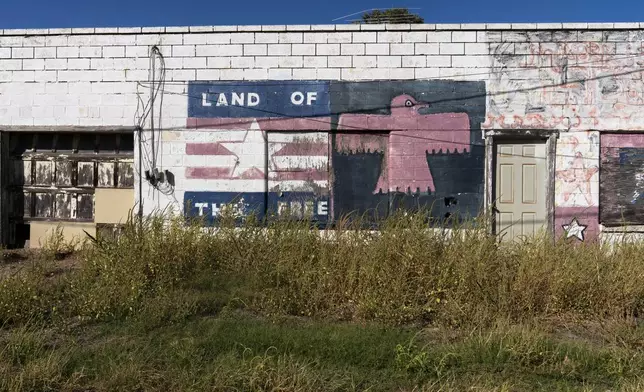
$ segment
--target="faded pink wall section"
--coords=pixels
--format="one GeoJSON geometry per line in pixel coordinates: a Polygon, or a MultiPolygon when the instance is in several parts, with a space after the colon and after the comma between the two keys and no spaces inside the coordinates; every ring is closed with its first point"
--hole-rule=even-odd
{"type": "Polygon", "coordinates": [[[562,236],[570,237],[570,241],[580,241],[576,236],[568,236],[563,226],[571,224],[575,218],[580,225],[585,226],[583,237],[584,242],[592,241],[598,238],[599,226],[599,131],[575,131],[561,134],[557,142],[556,155],[555,182],[555,233],[557,237],[562,236]]]}

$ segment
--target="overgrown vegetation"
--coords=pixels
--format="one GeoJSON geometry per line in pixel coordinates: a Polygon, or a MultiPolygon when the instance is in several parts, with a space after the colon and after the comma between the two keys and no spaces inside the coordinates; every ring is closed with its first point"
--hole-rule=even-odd
{"type": "Polygon", "coordinates": [[[643,244],[626,242],[607,246],[536,238],[512,244],[501,244],[476,224],[449,224],[443,229],[428,229],[426,214],[392,216],[382,223],[379,231],[358,230],[360,223],[347,219],[330,231],[310,230],[310,222],[275,220],[265,227],[250,219],[241,227],[235,227],[232,217],[225,217],[217,229],[205,229],[199,224],[158,216],[139,222],[131,219],[118,237],[65,245],[61,232],[55,231],[41,253],[20,272],[0,279],[0,391],[37,390],[274,390],[284,391],[393,390],[462,390],[473,386],[481,390],[639,390],[644,388],[644,329],[637,320],[644,308],[643,244]],[[56,262],[74,249],[79,265],[60,274],[56,262]]]}

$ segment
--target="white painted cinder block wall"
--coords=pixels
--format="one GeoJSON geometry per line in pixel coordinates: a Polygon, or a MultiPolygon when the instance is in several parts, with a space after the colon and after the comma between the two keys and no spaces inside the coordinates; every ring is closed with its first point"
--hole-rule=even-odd
{"type": "MultiPolygon", "coordinates": [[[[187,82],[203,80],[253,81],[258,80],[410,80],[439,79],[485,81],[487,93],[487,119],[482,128],[558,129],[562,131],[644,130],[644,85],[641,72],[630,72],[642,65],[644,25],[636,23],[594,24],[556,24],[345,25],[247,26],[108,28],[27,30],[0,30],[0,127],[21,126],[133,126],[138,124],[144,105],[149,101],[150,47],[156,44],[164,57],[167,70],[161,117],[156,113],[155,126],[166,129],[159,143],[159,167],[175,172],[177,186],[174,195],[162,195],[143,187],[145,212],[171,205],[179,207],[183,198],[185,157],[179,143],[189,138],[200,138],[199,132],[185,133],[187,113],[187,82]],[[589,79],[584,85],[561,85],[563,68],[568,80],[589,79]],[[610,73],[619,74],[609,78],[593,79],[610,73]]],[[[598,176],[592,179],[593,200],[586,204],[597,205],[598,176]]],[[[594,143],[596,139],[585,134],[575,144],[594,143]]],[[[560,206],[572,202],[560,199],[560,206]]],[[[572,201],[582,206],[585,201],[572,201]]],[[[594,158],[588,165],[597,165],[594,158]]]]}

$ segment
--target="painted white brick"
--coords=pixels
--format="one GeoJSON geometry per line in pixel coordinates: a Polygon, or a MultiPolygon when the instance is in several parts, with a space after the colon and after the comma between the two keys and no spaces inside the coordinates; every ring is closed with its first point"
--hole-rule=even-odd
{"type": "Polygon", "coordinates": [[[315,69],[293,69],[293,79],[296,80],[312,80],[316,79],[317,73],[315,69]]]}
{"type": "MultiPolygon", "coordinates": [[[[97,59],[90,59],[90,69],[103,70],[110,70],[115,68],[114,63],[114,59],[95,58],[97,59]]],[[[65,61],[65,68],[68,60],[62,60],[65,61]]],[[[46,68],[50,68],[48,64],[47,64],[46,68]]]]}
{"type": "Polygon", "coordinates": [[[417,55],[419,56],[403,56],[402,59],[402,66],[405,67],[425,67],[427,62],[426,60],[426,56],[422,55],[417,55]]]}
{"type": "Polygon", "coordinates": [[[239,33],[235,34],[231,34],[230,39],[231,44],[251,44],[255,42],[255,34],[253,33],[239,33]]]}
{"type": "Polygon", "coordinates": [[[269,69],[268,78],[274,80],[288,80],[292,79],[292,70],[290,69],[269,69]]]}
{"type": "Polygon", "coordinates": [[[427,35],[427,42],[429,42],[446,43],[451,42],[451,32],[447,31],[436,31],[434,32],[428,32],[427,35]]]}
{"type": "Polygon", "coordinates": [[[477,41],[476,32],[474,31],[453,31],[452,34],[451,41],[454,42],[475,42],[477,41]]]}
{"type": "Polygon", "coordinates": [[[527,32],[507,31],[503,31],[502,34],[502,41],[505,42],[526,42],[528,41],[528,37],[527,32]]]}
{"type": "Polygon", "coordinates": [[[67,59],[45,59],[45,69],[50,70],[63,70],[67,69],[67,59]]]}
{"type": "Polygon", "coordinates": [[[185,45],[203,45],[208,43],[207,41],[208,35],[206,34],[197,34],[191,33],[193,34],[184,34],[183,37],[183,42],[181,42],[185,45]]]}
{"type": "MultiPolygon", "coordinates": [[[[56,56],[56,48],[52,47],[37,47],[39,48],[35,48],[34,57],[37,58],[55,58],[56,56]]],[[[2,50],[0,50],[0,57],[2,57],[2,50]]],[[[8,49],[10,48],[5,48],[8,49]]]]}
{"type": "Polygon", "coordinates": [[[123,46],[107,46],[103,47],[103,57],[108,58],[120,58],[125,57],[125,47],[123,46]]]}
{"type": "Polygon", "coordinates": [[[19,48],[15,47],[11,49],[12,51],[12,58],[17,59],[29,59],[34,58],[34,48],[31,47],[27,48],[19,48]]]}
{"type": "MultiPolygon", "coordinates": [[[[177,57],[169,57],[165,59],[165,63],[166,69],[179,69],[183,68],[183,58],[177,57]]],[[[148,63],[149,65],[149,61],[148,59],[148,63]]]]}
{"type": "MultiPolygon", "coordinates": [[[[125,77],[125,72],[122,70],[104,70],[106,71],[102,71],[101,81],[105,81],[118,82],[123,80],[125,77]]],[[[170,79],[172,79],[172,76],[176,70],[167,71],[170,76],[170,79]]]]}
{"type": "Polygon", "coordinates": [[[385,44],[380,43],[382,44],[366,44],[366,48],[365,53],[367,55],[389,55],[390,53],[390,44],[384,43],[385,44]]]}
{"type": "Polygon", "coordinates": [[[90,59],[83,59],[77,58],[79,59],[69,59],[68,62],[68,69],[75,70],[91,69],[90,68],[90,59]]]}
{"type": "Polygon", "coordinates": [[[374,68],[368,69],[352,68],[347,69],[342,69],[341,80],[384,80],[390,78],[390,70],[385,68],[374,68]]]}
{"type": "MultiPolygon", "coordinates": [[[[4,71],[0,70],[0,82],[7,82],[11,81],[12,71],[4,71]]],[[[2,117],[1,109],[0,109],[0,117],[2,117]]]]}
{"type": "Polygon", "coordinates": [[[491,58],[488,56],[452,56],[452,67],[459,68],[482,68],[490,66],[491,58]]]}
{"type": "Polygon", "coordinates": [[[205,51],[208,49],[215,48],[212,46],[208,46],[202,45],[198,46],[196,51],[194,45],[181,45],[177,46],[172,46],[172,56],[177,57],[194,57],[198,51],[199,56],[217,55],[211,51],[205,51]]]}
{"type": "Polygon", "coordinates": [[[136,35],[117,35],[113,37],[113,45],[128,46],[135,46],[136,44],[136,35]]]}
{"type": "Polygon", "coordinates": [[[8,60],[0,60],[0,70],[2,71],[6,71],[21,70],[22,68],[22,60],[16,59],[10,59],[12,60],[6,59],[8,60]]]}
{"type": "Polygon", "coordinates": [[[148,71],[142,70],[125,70],[126,80],[127,81],[146,81],[149,79],[149,75],[148,71]]]}
{"type": "MultiPolygon", "coordinates": [[[[94,45],[96,42],[95,36],[91,35],[73,35],[68,37],[68,41],[66,45],[73,46],[87,46],[94,45]]],[[[110,37],[110,41],[109,44],[112,44],[112,41],[113,37],[110,37]]]]}
{"type": "Polygon", "coordinates": [[[402,43],[406,43],[427,42],[427,33],[425,32],[419,31],[415,31],[413,32],[403,32],[402,35],[402,43]]]}
{"type": "Polygon", "coordinates": [[[206,68],[207,64],[207,58],[203,57],[194,57],[192,58],[188,57],[184,57],[186,58],[182,58],[182,68],[193,69],[206,68]]]}
{"type": "Polygon", "coordinates": [[[273,56],[288,56],[292,54],[291,49],[292,49],[290,44],[269,44],[268,47],[268,55],[273,56]]]}
{"type": "Polygon", "coordinates": [[[311,30],[314,31],[332,31],[336,30],[336,25],[331,24],[328,24],[324,25],[311,25],[311,30]]]}
{"type": "Polygon", "coordinates": [[[402,41],[402,33],[400,32],[378,32],[377,35],[377,42],[382,43],[401,43],[402,41]]]}
{"type": "Polygon", "coordinates": [[[315,44],[293,44],[292,47],[292,54],[295,55],[301,55],[308,56],[315,55],[316,53],[316,48],[315,44]]]}
{"type": "Polygon", "coordinates": [[[59,70],[58,73],[57,80],[60,82],[76,82],[80,81],[97,82],[102,80],[102,73],[108,71],[84,70],[59,70]]]}
{"type": "Polygon", "coordinates": [[[277,68],[278,66],[279,61],[279,57],[275,56],[269,56],[265,57],[257,57],[255,63],[255,67],[260,68],[277,68]]]}
{"type": "Polygon", "coordinates": [[[231,68],[253,68],[254,66],[254,57],[232,57],[231,60],[231,68]]]}
{"type": "MultiPolygon", "coordinates": [[[[142,46],[157,45],[161,44],[161,34],[146,34],[144,35],[138,35],[136,38],[136,45],[142,46]]],[[[164,44],[169,45],[176,44],[174,45],[179,45],[183,44],[183,40],[182,35],[175,35],[179,37],[178,42],[171,43],[169,42],[164,42],[164,44]]],[[[164,38],[168,38],[168,35],[164,35],[164,38]]]]}
{"type": "Polygon", "coordinates": [[[325,33],[304,33],[303,42],[306,43],[327,43],[327,34],[325,33]]]}
{"type": "Polygon", "coordinates": [[[40,71],[35,71],[34,76],[35,76],[35,80],[41,82],[52,82],[56,81],[57,77],[57,72],[53,70],[38,70],[40,71]]]}
{"type": "Polygon", "coordinates": [[[600,31],[581,31],[578,33],[578,37],[579,41],[585,42],[589,41],[594,42],[598,42],[602,41],[603,37],[603,33],[600,31]]]}
{"type": "Polygon", "coordinates": [[[305,68],[325,68],[328,66],[327,57],[325,56],[305,56],[303,59],[303,64],[305,68]]]}
{"type": "Polygon", "coordinates": [[[217,56],[243,56],[243,45],[236,44],[234,45],[230,45],[198,45],[196,48],[196,55],[204,57],[217,56]]]}
{"type": "Polygon", "coordinates": [[[465,54],[468,55],[479,55],[488,54],[489,52],[489,45],[482,43],[466,43],[465,46],[465,54]]]}
{"type": "Polygon", "coordinates": [[[461,55],[465,53],[464,44],[462,43],[441,43],[439,49],[440,54],[444,54],[461,55]]]}
{"type": "Polygon", "coordinates": [[[394,68],[390,70],[389,78],[396,80],[409,80],[414,79],[415,75],[414,68],[394,68]]]}
{"type": "Polygon", "coordinates": [[[339,55],[340,53],[340,44],[317,44],[316,47],[316,51],[317,55],[334,56],[339,55]]]}
{"type": "Polygon", "coordinates": [[[25,70],[44,70],[44,67],[45,63],[44,59],[24,59],[23,62],[22,69],[25,70]]]}
{"type": "Polygon", "coordinates": [[[212,69],[207,69],[205,70],[197,70],[196,79],[197,80],[205,81],[206,80],[211,80],[215,81],[220,79],[220,70],[212,69]]]}
{"type": "Polygon", "coordinates": [[[502,34],[501,32],[493,31],[484,31],[482,32],[477,32],[477,42],[502,42],[502,34]]]}
{"type": "Polygon", "coordinates": [[[415,48],[413,43],[407,43],[403,44],[392,44],[391,47],[391,55],[413,55],[415,52],[415,48]]]}
{"type": "Polygon", "coordinates": [[[402,59],[401,56],[379,56],[377,57],[378,67],[381,68],[390,68],[401,67],[402,63],[402,59]]]}
{"type": "Polygon", "coordinates": [[[258,44],[260,43],[271,44],[275,44],[279,42],[278,34],[276,33],[256,33],[255,35],[255,39],[254,43],[258,44]]]}
{"type": "Polygon", "coordinates": [[[243,72],[243,80],[266,80],[268,77],[268,70],[266,69],[244,69],[243,72]]]}
{"type": "Polygon", "coordinates": [[[352,41],[352,33],[348,32],[334,32],[332,33],[327,33],[327,42],[331,44],[336,43],[351,43],[352,41]]]}
{"type": "Polygon", "coordinates": [[[263,56],[267,55],[267,45],[265,44],[245,44],[243,47],[243,55],[246,56],[263,56]]]}
{"type": "MultiPolygon", "coordinates": [[[[126,57],[149,57],[149,51],[147,47],[143,46],[126,46],[126,57]]],[[[90,48],[81,48],[81,57],[98,57],[97,54],[100,56],[100,46],[98,51],[88,53],[90,56],[83,56],[84,49],[92,49],[90,48]]]]}
{"type": "Polygon", "coordinates": [[[365,45],[363,44],[341,44],[341,55],[364,55],[365,53],[365,45]]]}
{"type": "Polygon", "coordinates": [[[451,65],[451,56],[427,56],[427,67],[450,67],[451,65]]]}
{"type": "Polygon", "coordinates": [[[173,70],[168,73],[170,73],[169,77],[170,77],[172,81],[191,81],[195,79],[196,79],[196,70],[192,70],[185,69],[181,70],[173,70]]]}
{"type": "Polygon", "coordinates": [[[352,58],[349,56],[329,56],[328,59],[328,67],[331,68],[347,68],[352,67],[352,58]]]}
{"type": "Polygon", "coordinates": [[[231,33],[214,33],[210,34],[206,34],[206,40],[205,44],[230,44],[231,42],[231,37],[232,37],[231,33]]]}
{"type": "Polygon", "coordinates": [[[377,57],[375,56],[354,56],[352,65],[356,68],[373,68],[377,67],[377,57]]]}
{"type": "Polygon", "coordinates": [[[303,43],[303,33],[279,33],[278,36],[278,42],[281,43],[288,44],[299,43],[303,43]]]}
{"type": "Polygon", "coordinates": [[[45,36],[30,36],[28,37],[24,37],[22,41],[22,46],[27,47],[38,47],[45,46],[45,36]]]}
{"type": "Polygon", "coordinates": [[[415,79],[434,79],[439,77],[440,75],[440,70],[437,68],[416,68],[415,71],[415,79]]]}
{"type": "Polygon", "coordinates": [[[415,53],[413,54],[420,55],[427,55],[438,54],[439,52],[439,44],[437,43],[416,43],[415,46],[415,53]]]}
{"type": "MultiPolygon", "coordinates": [[[[7,59],[11,58],[11,48],[4,48],[0,47],[0,59],[7,59]]],[[[54,48],[54,52],[55,54],[55,50],[54,48]]]]}
{"type": "Polygon", "coordinates": [[[303,66],[303,57],[301,56],[282,56],[284,57],[279,57],[278,67],[281,68],[302,68],[303,66]]]}
{"type": "Polygon", "coordinates": [[[352,33],[352,42],[355,43],[376,43],[377,41],[377,36],[376,32],[356,32],[352,33]]]}
{"type": "Polygon", "coordinates": [[[337,68],[320,68],[316,70],[317,76],[318,79],[327,80],[340,80],[341,78],[341,69],[337,68]]]}

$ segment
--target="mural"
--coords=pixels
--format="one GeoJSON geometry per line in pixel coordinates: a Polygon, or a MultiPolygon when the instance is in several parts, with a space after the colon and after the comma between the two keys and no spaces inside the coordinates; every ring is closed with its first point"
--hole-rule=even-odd
{"type": "Polygon", "coordinates": [[[642,64],[641,57],[643,32],[623,37],[630,43],[624,43],[623,52],[617,55],[615,43],[589,42],[553,42],[531,43],[527,33],[516,32],[526,43],[518,44],[525,55],[515,55],[515,43],[500,43],[490,45],[490,55],[494,58],[489,86],[491,97],[484,129],[558,129],[562,130],[609,129],[642,129],[644,118],[641,106],[644,101],[644,79],[640,71],[642,64]]]}
{"type": "Polygon", "coordinates": [[[386,82],[332,84],[331,110],[335,115],[332,159],[334,176],[333,197],[334,213],[336,217],[349,212],[372,216],[382,216],[398,208],[413,210],[419,208],[431,208],[433,218],[440,220],[458,215],[464,217],[477,215],[482,207],[484,187],[484,147],[480,125],[485,115],[485,84],[480,82],[432,81],[386,82]]]}
{"type": "Polygon", "coordinates": [[[204,217],[207,222],[212,223],[225,207],[241,218],[251,213],[261,218],[268,214],[277,214],[287,211],[302,217],[304,213],[316,221],[326,222],[328,214],[328,132],[330,128],[328,83],[324,82],[238,82],[190,83],[187,127],[193,132],[192,140],[185,143],[184,159],[186,190],[184,200],[187,215],[204,217]]]}
{"type": "Polygon", "coordinates": [[[583,242],[586,237],[595,238],[598,234],[599,176],[599,168],[597,164],[599,157],[599,133],[594,131],[562,133],[557,143],[557,151],[555,181],[555,227],[559,234],[565,234],[567,238],[575,237],[583,242]]]}
{"type": "Polygon", "coordinates": [[[601,134],[601,157],[600,210],[600,217],[603,225],[644,224],[644,217],[642,213],[644,209],[644,135],[640,134],[601,134]]]}
{"type": "Polygon", "coordinates": [[[185,191],[186,215],[204,217],[212,223],[223,208],[231,208],[240,218],[252,212],[260,216],[287,210],[299,216],[307,215],[320,222],[352,213],[383,217],[399,208],[411,209],[431,207],[437,221],[456,215],[463,216],[479,214],[483,199],[484,147],[480,127],[485,115],[485,84],[481,82],[431,81],[343,82],[311,81],[307,82],[265,81],[261,82],[197,82],[189,84],[188,135],[184,148],[185,191]]]}

